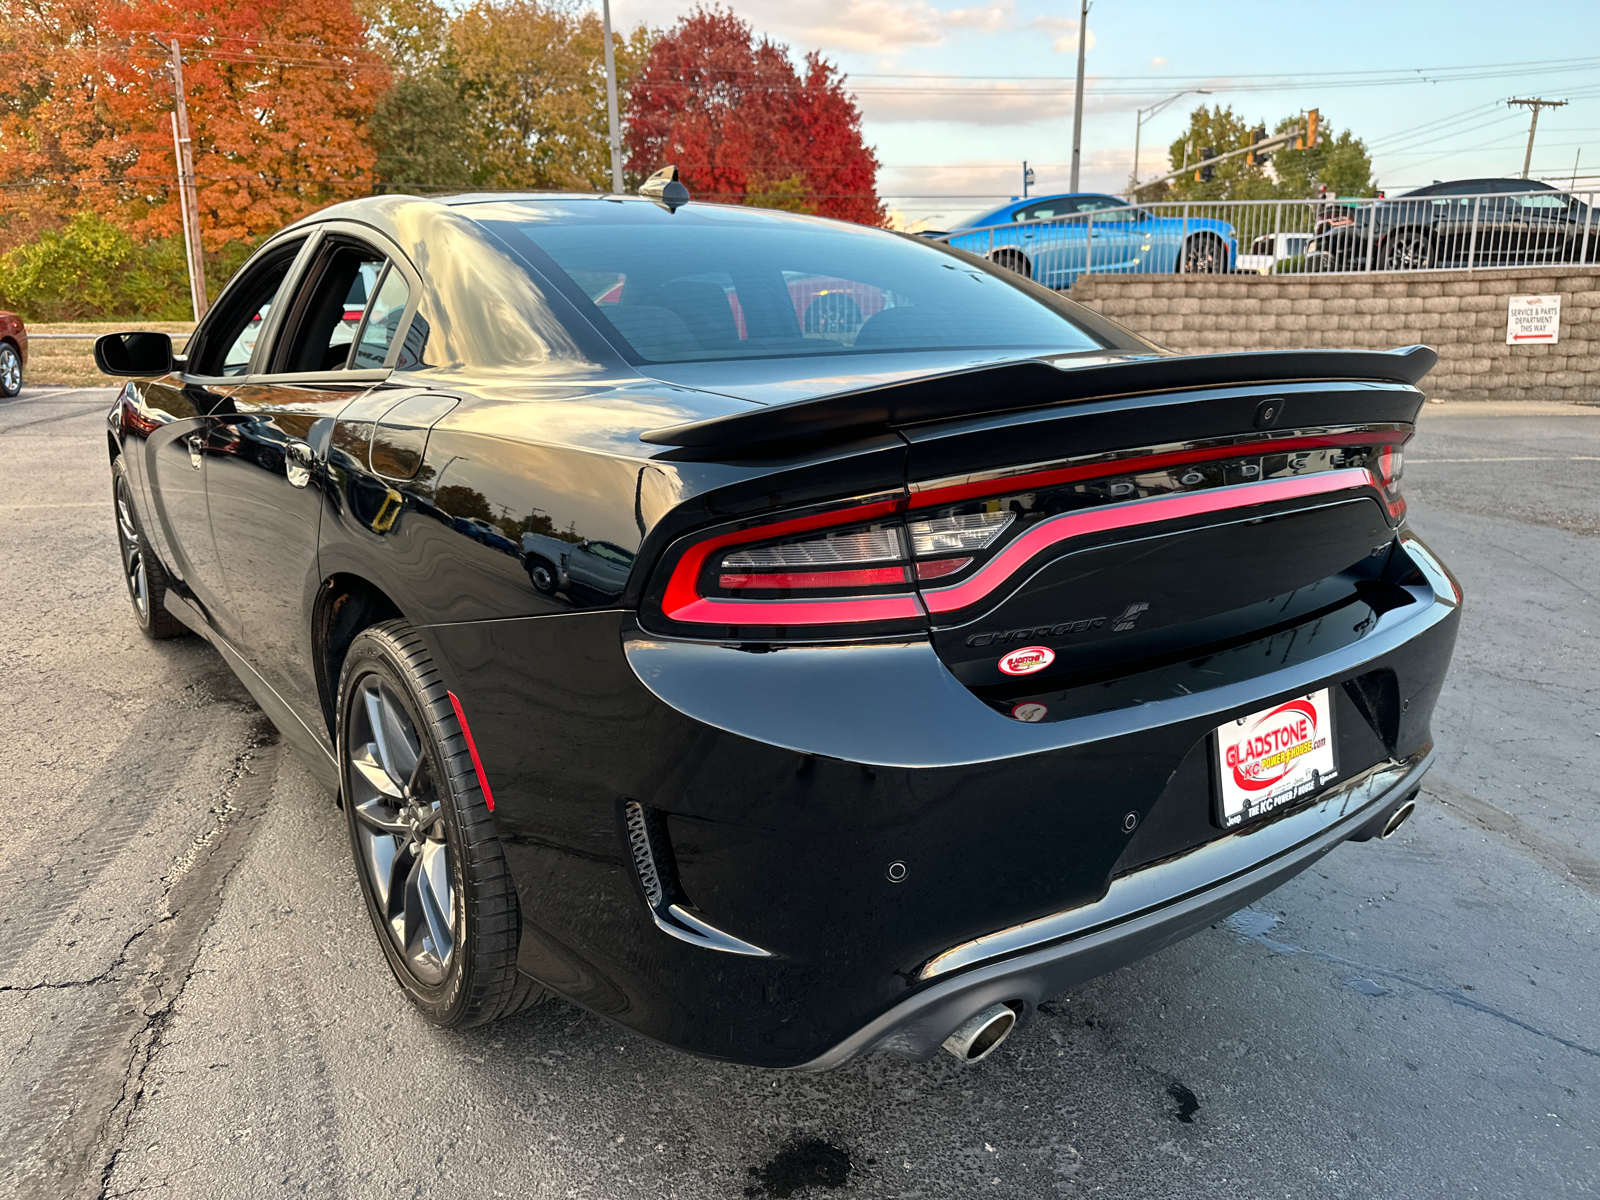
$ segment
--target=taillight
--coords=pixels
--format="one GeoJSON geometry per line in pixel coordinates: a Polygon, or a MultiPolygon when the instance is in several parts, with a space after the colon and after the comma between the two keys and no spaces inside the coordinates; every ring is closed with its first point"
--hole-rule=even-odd
{"type": "Polygon", "coordinates": [[[1354,488],[1376,487],[1394,523],[1403,517],[1401,444],[1411,433],[1399,427],[1209,442],[1123,453],[914,484],[906,492],[861,497],[798,513],[715,528],[686,538],[668,551],[644,600],[646,623],[662,617],[674,633],[750,641],[893,634],[926,629],[928,621],[965,620],[1009,594],[1040,563],[1063,552],[1068,545],[1176,520],[1211,519],[1239,509],[1304,501],[1354,488]]]}
{"type": "Polygon", "coordinates": [[[753,522],[716,532],[669,552],[666,581],[655,601],[662,617],[675,625],[703,627],[691,632],[753,638],[765,636],[826,636],[831,626],[850,626],[853,632],[897,632],[920,627],[924,611],[916,595],[908,536],[899,515],[904,503],[900,494],[890,494],[858,499],[778,521],[753,522]]]}

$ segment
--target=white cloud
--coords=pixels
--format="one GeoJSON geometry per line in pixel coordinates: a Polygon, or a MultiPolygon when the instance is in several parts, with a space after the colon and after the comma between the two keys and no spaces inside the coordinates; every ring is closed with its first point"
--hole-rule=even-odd
{"type": "MultiPolygon", "coordinates": [[[[757,31],[791,43],[798,53],[810,51],[892,54],[908,48],[941,45],[953,30],[990,35],[1012,28],[1014,0],[985,0],[955,9],[940,8],[926,0],[743,0],[734,11],[757,31]]],[[[673,25],[688,7],[683,0],[630,0],[614,5],[614,17],[624,24],[639,21],[662,27],[673,25]]]]}
{"type": "MultiPolygon", "coordinates": [[[[1012,126],[1071,117],[1073,101],[1071,86],[1049,88],[998,81],[964,86],[952,83],[945,89],[935,80],[925,86],[912,81],[886,81],[868,80],[853,88],[865,120],[884,123],[935,122],[979,126],[1012,126]]],[[[1085,102],[1085,115],[1132,111],[1127,99],[1119,96],[1097,97],[1090,93],[1085,102]]]]}
{"type": "Polygon", "coordinates": [[[1150,61],[1151,66],[1158,69],[1165,68],[1168,64],[1167,58],[1158,56],[1152,58],[1150,61]]]}
{"type": "MultiPolygon", "coordinates": [[[[1029,28],[1036,29],[1046,33],[1058,35],[1052,43],[1053,49],[1058,53],[1075,55],[1078,49],[1079,35],[1079,21],[1070,19],[1051,17],[1039,17],[1030,23],[1029,28]]],[[[1096,37],[1094,31],[1090,29],[1087,40],[1087,50],[1093,50],[1096,45],[1096,37]]]]}

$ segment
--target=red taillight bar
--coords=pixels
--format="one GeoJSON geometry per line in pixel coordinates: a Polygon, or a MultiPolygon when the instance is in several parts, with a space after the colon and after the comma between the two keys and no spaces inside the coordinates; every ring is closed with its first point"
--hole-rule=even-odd
{"type": "Polygon", "coordinates": [[[1403,442],[1407,436],[1393,432],[1354,432],[1275,439],[1267,438],[1245,442],[1100,461],[1011,475],[996,475],[970,482],[911,484],[910,509],[917,509],[995,495],[1017,493],[1081,480],[1138,474],[1167,467],[1272,453],[1403,442]]]}
{"type": "Polygon", "coordinates": [[[949,613],[980,601],[1001,586],[1039,552],[1075,537],[1179,518],[1376,485],[1376,476],[1366,468],[1349,468],[1299,477],[1244,483],[1200,491],[1134,500],[1086,511],[1064,514],[1042,521],[1015,539],[967,580],[953,586],[923,590],[923,599],[930,613],[949,613]]]}

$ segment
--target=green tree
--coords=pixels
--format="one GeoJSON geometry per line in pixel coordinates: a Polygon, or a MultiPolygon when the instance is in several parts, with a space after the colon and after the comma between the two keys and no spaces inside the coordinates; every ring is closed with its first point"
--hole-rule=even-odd
{"type": "Polygon", "coordinates": [[[394,86],[379,99],[370,127],[376,158],[375,169],[385,190],[423,192],[465,188],[473,182],[474,166],[482,155],[470,105],[463,94],[450,37],[450,13],[432,0],[364,0],[357,8],[368,24],[370,45],[389,63],[394,75],[394,86]]]}
{"type": "MultiPolygon", "coordinates": [[[[451,49],[481,156],[474,166],[474,183],[495,188],[609,189],[610,174],[602,26],[598,12],[571,0],[478,0],[451,23],[451,49]]],[[[650,50],[651,34],[641,25],[627,38],[612,33],[619,87],[623,91],[650,50]]]]}
{"type": "MultiPolygon", "coordinates": [[[[1190,171],[1157,188],[1141,188],[1139,198],[1147,202],[1159,200],[1189,201],[1202,200],[1299,199],[1315,197],[1324,185],[1331,195],[1372,195],[1376,190],[1371,178],[1371,158],[1363,142],[1347,130],[1338,133],[1324,120],[1318,146],[1300,151],[1291,146],[1273,150],[1268,165],[1252,165],[1244,154],[1215,165],[1210,182],[1196,181],[1190,171]]],[[[1199,161],[1206,146],[1219,154],[1251,145],[1252,131],[1264,127],[1266,122],[1252,121],[1219,104],[1213,108],[1201,104],[1191,115],[1189,127],[1170,146],[1171,170],[1199,161]]],[[[1298,115],[1281,119],[1271,127],[1275,134],[1302,127],[1304,118],[1298,115]]]]}

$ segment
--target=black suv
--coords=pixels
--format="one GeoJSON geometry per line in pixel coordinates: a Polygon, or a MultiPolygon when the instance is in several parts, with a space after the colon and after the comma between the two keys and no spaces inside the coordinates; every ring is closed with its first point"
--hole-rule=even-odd
{"type": "Polygon", "coordinates": [[[1514,265],[1548,262],[1578,263],[1600,261],[1600,221],[1588,205],[1546,183],[1521,179],[1480,179],[1436,183],[1391,200],[1380,200],[1340,213],[1344,220],[1321,229],[1307,251],[1307,267],[1313,270],[1393,270],[1514,265]]]}

